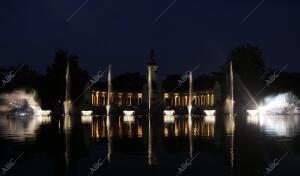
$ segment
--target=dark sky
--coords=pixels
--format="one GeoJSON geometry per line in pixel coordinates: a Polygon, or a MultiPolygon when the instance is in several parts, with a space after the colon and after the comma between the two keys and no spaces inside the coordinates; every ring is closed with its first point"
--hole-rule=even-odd
{"type": "Polygon", "coordinates": [[[105,68],[108,64],[112,64],[113,74],[117,74],[128,71],[145,73],[145,65],[151,48],[155,48],[159,67],[159,72],[161,76],[173,73],[182,73],[200,64],[195,74],[207,73],[219,70],[219,66],[224,63],[226,56],[234,47],[248,42],[262,48],[264,52],[264,59],[268,68],[283,68],[287,63],[288,66],[285,71],[299,71],[300,9],[300,0],[265,0],[243,23],[242,21],[262,0],[177,0],[154,24],[155,20],[174,0],[89,0],[67,23],[66,21],[86,0],[0,0],[0,52],[1,62],[0,67],[6,67],[17,64],[23,64],[31,66],[40,72],[44,72],[47,65],[52,62],[55,51],[61,48],[79,56],[79,63],[82,68],[88,70],[91,75],[105,68]]]}

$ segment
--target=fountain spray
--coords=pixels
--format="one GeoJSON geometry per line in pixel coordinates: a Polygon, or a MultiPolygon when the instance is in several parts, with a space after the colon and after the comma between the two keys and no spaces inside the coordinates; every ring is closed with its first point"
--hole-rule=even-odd
{"type": "Polygon", "coordinates": [[[107,116],[109,116],[110,110],[110,106],[111,100],[110,102],[112,88],[111,85],[111,65],[109,65],[108,76],[108,84],[107,99],[107,104],[106,108],[107,112],[107,116]]]}

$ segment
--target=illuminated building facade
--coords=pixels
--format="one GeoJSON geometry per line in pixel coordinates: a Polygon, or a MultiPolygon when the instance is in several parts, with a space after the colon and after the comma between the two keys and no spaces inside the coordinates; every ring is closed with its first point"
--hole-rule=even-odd
{"type": "MultiPolygon", "coordinates": [[[[167,106],[178,107],[187,106],[189,101],[189,92],[174,92],[170,93],[161,91],[158,84],[156,82],[158,66],[155,60],[154,50],[151,50],[150,57],[149,61],[147,65],[148,75],[148,79],[150,79],[152,84],[152,91],[151,102],[154,104],[159,104],[163,101],[164,105],[167,106]]],[[[143,91],[139,92],[112,92],[110,95],[111,104],[110,105],[118,107],[135,106],[139,106],[143,104],[145,105],[148,104],[148,86],[146,83],[143,91]]],[[[197,107],[211,107],[217,105],[221,102],[221,91],[220,86],[217,81],[209,90],[196,91],[192,92],[192,105],[197,107]]],[[[90,95],[89,104],[95,107],[106,106],[108,97],[107,91],[99,90],[92,90],[90,95]]]]}

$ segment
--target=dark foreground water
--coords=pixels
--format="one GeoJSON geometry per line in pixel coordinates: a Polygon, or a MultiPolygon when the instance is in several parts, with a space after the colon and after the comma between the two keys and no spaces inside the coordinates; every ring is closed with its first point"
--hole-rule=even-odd
{"type": "Polygon", "coordinates": [[[0,116],[0,159],[1,175],[32,175],[76,175],[80,176],[103,175],[130,175],[134,176],[147,175],[169,175],[173,176],[180,175],[269,175],[300,175],[300,117],[294,116],[237,117],[233,118],[220,116],[213,117],[205,116],[178,116],[173,117],[153,116],[149,117],[145,116],[125,117],[112,116],[108,117],[103,116],[93,117],[72,117],[68,118],[56,117],[9,118],[0,116]]]}

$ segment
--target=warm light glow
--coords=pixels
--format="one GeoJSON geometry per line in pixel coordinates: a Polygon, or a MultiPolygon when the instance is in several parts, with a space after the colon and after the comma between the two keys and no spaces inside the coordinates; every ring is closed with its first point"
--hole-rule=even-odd
{"type": "Polygon", "coordinates": [[[124,116],[133,116],[135,113],[135,111],[131,110],[124,110],[123,113],[124,116]]]}
{"type": "Polygon", "coordinates": [[[51,110],[40,110],[39,113],[39,115],[44,116],[50,116],[52,112],[51,110]]]}
{"type": "Polygon", "coordinates": [[[251,116],[257,116],[259,114],[259,110],[247,110],[247,114],[251,116]]]}
{"type": "Polygon", "coordinates": [[[86,124],[92,123],[93,119],[92,121],[92,116],[90,115],[82,115],[81,118],[81,122],[84,123],[88,123],[86,124]]]}
{"type": "Polygon", "coordinates": [[[81,115],[86,116],[91,116],[93,113],[93,111],[89,110],[87,111],[81,111],[81,115]]]}
{"type": "Polygon", "coordinates": [[[215,116],[211,115],[213,116],[210,116],[208,115],[204,117],[204,122],[209,123],[215,123],[215,116]]]}
{"type": "Polygon", "coordinates": [[[175,119],[176,118],[172,115],[169,115],[168,117],[168,115],[164,115],[164,123],[174,123],[175,119]]]}
{"type": "Polygon", "coordinates": [[[133,123],[135,119],[134,116],[127,115],[129,116],[125,115],[123,117],[123,121],[126,122],[133,123]]]}
{"type": "Polygon", "coordinates": [[[164,110],[163,114],[166,116],[171,116],[175,115],[175,110],[164,110]]]}
{"type": "Polygon", "coordinates": [[[214,116],[216,112],[216,110],[204,110],[205,115],[208,116],[214,116]]]}

